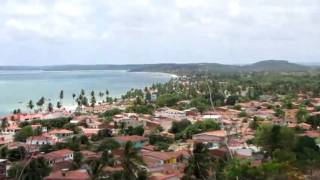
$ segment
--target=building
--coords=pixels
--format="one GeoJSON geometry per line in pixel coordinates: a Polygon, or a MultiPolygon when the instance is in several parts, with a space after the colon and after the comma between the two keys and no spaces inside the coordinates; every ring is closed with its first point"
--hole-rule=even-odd
{"type": "Polygon", "coordinates": [[[68,149],[64,149],[56,151],[55,151],[42,155],[47,161],[48,159],[49,165],[53,166],[57,163],[63,162],[66,161],[72,161],[73,159],[73,151],[68,149]]]}
{"type": "Polygon", "coordinates": [[[52,139],[51,138],[47,136],[40,135],[38,136],[32,136],[28,138],[27,137],[26,144],[31,145],[42,145],[49,144],[53,144],[52,141],[52,139]]]}
{"type": "Polygon", "coordinates": [[[208,145],[209,149],[218,149],[221,145],[225,143],[227,139],[227,133],[223,130],[215,130],[217,131],[213,131],[197,134],[193,135],[192,139],[196,142],[194,143],[203,143],[208,145]]]}
{"type": "Polygon", "coordinates": [[[49,136],[51,137],[53,141],[58,142],[63,142],[67,139],[73,137],[74,134],[73,131],[72,131],[65,129],[56,129],[52,130],[47,133],[46,133],[42,135],[49,136]]]}
{"type": "Polygon", "coordinates": [[[145,126],[147,122],[140,120],[138,115],[134,113],[124,113],[122,114],[116,115],[113,117],[114,125],[119,128],[122,127],[126,129],[126,128],[131,127],[135,128],[136,127],[141,126],[145,126]]]}
{"type": "Polygon", "coordinates": [[[187,117],[186,113],[185,111],[181,111],[173,109],[166,107],[162,107],[164,108],[160,108],[156,111],[155,112],[155,116],[158,117],[164,117],[172,119],[179,120],[186,119],[187,117]]]}
{"type": "Polygon", "coordinates": [[[187,155],[188,157],[188,153],[185,151],[181,151],[163,152],[148,150],[142,150],[142,155],[143,159],[146,164],[148,171],[148,172],[152,173],[157,172],[166,172],[179,169],[186,164],[185,160],[187,155]]]}

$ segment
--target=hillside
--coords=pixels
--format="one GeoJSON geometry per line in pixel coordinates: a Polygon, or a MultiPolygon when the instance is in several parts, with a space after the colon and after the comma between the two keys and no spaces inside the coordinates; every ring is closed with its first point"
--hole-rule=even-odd
{"type": "Polygon", "coordinates": [[[287,62],[289,61],[277,60],[265,60],[267,61],[262,61],[249,65],[244,66],[243,65],[242,70],[249,71],[265,71],[280,72],[285,71],[283,72],[288,72],[305,71],[309,69],[309,67],[293,63],[287,62]]]}
{"type": "Polygon", "coordinates": [[[207,71],[219,73],[245,72],[265,72],[263,71],[270,72],[295,72],[306,71],[310,69],[310,67],[297,64],[286,61],[274,60],[265,60],[267,61],[262,61],[252,64],[240,66],[241,65],[227,65],[215,63],[209,63],[187,64],[162,64],[148,65],[140,67],[135,69],[131,69],[131,71],[135,71],[140,72],[138,71],[160,72],[165,72],[174,73],[178,72],[182,73],[187,72],[200,72],[207,71]]]}
{"type": "Polygon", "coordinates": [[[84,70],[126,70],[134,72],[164,72],[177,74],[181,74],[193,72],[208,72],[223,73],[246,72],[261,72],[265,71],[272,72],[295,72],[306,71],[310,69],[310,67],[288,62],[289,61],[268,60],[266,61],[261,61],[253,64],[245,65],[229,65],[214,63],[201,63],[179,64],[173,64],[175,63],[167,64],[138,64],[116,65],[69,65],[47,66],[0,66],[0,70],[33,70],[56,71],[61,71],[84,70]]]}

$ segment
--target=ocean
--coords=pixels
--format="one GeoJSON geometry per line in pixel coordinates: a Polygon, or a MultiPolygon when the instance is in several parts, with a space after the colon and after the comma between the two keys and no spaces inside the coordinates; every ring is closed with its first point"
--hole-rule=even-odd
{"type": "Polygon", "coordinates": [[[96,98],[99,100],[98,92],[102,92],[109,91],[109,96],[115,97],[119,97],[132,88],[143,88],[151,85],[154,83],[161,83],[169,81],[173,76],[173,75],[162,73],[136,72],[130,72],[123,70],[99,70],[95,71],[91,70],[89,71],[0,71],[0,116],[11,112],[15,109],[19,108],[24,111],[28,111],[26,107],[29,100],[32,100],[35,104],[43,95],[48,103],[49,101],[55,106],[59,98],[59,92],[63,89],[64,93],[63,105],[69,107],[74,105],[72,94],[74,93],[78,95],[83,88],[88,96],[93,89],[96,93],[96,98]]]}

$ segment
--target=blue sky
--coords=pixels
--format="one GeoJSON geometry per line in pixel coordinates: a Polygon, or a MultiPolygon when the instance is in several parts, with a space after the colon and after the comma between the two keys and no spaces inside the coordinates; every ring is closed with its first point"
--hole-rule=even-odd
{"type": "Polygon", "coordinates": [[[21,0],[0,0],[0,65],[41,65],[64,64],[114,64],[137,63],[168,63],[215,62],[232,64],[247,63],[268,59],[283,59],[295,62],[320,62],[320,0],[314,0],[159,0],[21,0]]]}

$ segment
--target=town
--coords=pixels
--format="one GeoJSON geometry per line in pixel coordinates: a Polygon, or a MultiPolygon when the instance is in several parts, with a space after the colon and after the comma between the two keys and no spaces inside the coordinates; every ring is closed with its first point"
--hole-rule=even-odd
{"type": "Polygon", "coordinates": [[[320,104],[319,87],[308,82],[320,77],[305,76],[303,81],[297,76],[290,74],[279,74],[272,80],[264,80],[274,76],[269,74],[249,74],[234,75],[184,74],[164,84],[157,84],[141,89],[132,89],[120,98],[108,97],[109,92],[86,92],[82,89],[79,95],[73,94],[77,107],[74,111],[66,110],[63,105],[63,92],[61,90],[56,108],[51,102],[44,107],[46,99],[42,96],[35,106],[31,100],[27,105],[30,110],[25,113],[18,109],[1,118],[0,153],[0,179],[31,179],[62,180],[119,179],[142,179],[163,180],[196,179],[314,179],[320,178],[320,104]],[[294,83],[285,79],[296,78],[294,83]]]}

